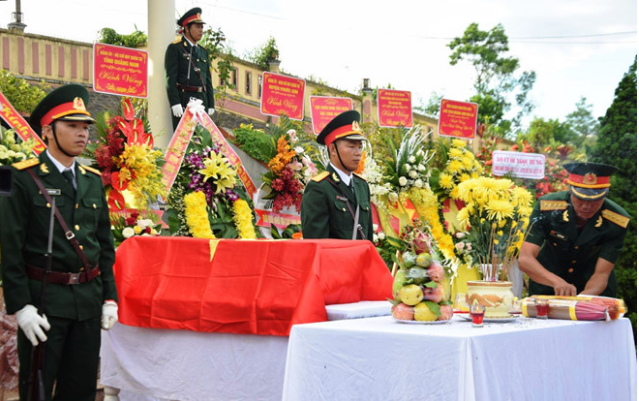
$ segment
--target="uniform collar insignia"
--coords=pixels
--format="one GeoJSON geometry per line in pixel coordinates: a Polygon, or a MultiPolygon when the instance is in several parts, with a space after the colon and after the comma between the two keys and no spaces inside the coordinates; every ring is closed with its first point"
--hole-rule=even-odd
{"type": "Polygon", "coordinates": [[[340,182],[340,180],[338,176],[335,172],[333,172],[332,177],[335,182],[340,182]]]}
{"type": "Polygon", "coordinates": [[[603,220],[601,214],[598,218],[596,223],[595,226],[596,227],[598,228],[602,226],[603,220]]]}
{"type": "Polygon", "coordinates": [[[569,222],[568,211],[569,210],[565,210],[562,217],[563,217],[563,221],[565,222],[569,222]]]}
{"type": "Polygon", "coordinates": [[[40,168],[41,172],[45,174],[49,174],[49,171],[47,165],[45,163],[41,163],[43,164],[40,164],[40,168]]]}

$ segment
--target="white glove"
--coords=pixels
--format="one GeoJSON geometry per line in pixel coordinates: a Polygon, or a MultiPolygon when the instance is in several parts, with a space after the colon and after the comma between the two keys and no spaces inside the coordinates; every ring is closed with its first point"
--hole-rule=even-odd
{"type": "Polygon", "coordinates": [[[48,330],[50,329],[50,325],[45,315],[41,316],[39,315],[35,306],[29,304],[22,308],[21,310],[16,312],[16,318],[19,326],[22,330],[33,346],[37,346],[39,344],[38,339],[43,342],[47,341],[47,337],[42,329],[48,330]]]}
{"type": "Polygon", "coordinates": [[[171,107],[172,111],[174,116],[179,118],[180,116],[181,118],[184,112],[181,104],[177,104],[172,106],[171,107]]]}
{"type": "Polygon", "coordinates": [[[215,112],[215,109],[213,108],[209,108],[208,110],[208,114],[209,116],[213,116],[215,112]]]}
{"type": "Polygon", "coordinates": [[[113,301],[107,301],[103,304],[102,311],[102,329],[106,330],[110,330],[118,320],[118,308],[117,304],[113,301]]]}

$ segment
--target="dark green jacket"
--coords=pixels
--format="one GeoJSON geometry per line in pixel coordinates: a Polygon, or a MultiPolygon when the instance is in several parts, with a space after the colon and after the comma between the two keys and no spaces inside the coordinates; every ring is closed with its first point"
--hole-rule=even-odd
{"type": "MultiPolygon", "coordinates": [[[[46,189],[60,190],[60,195],[51,195],[68,226],[73,232],[91,264],[100,266],[101,274],[90,282],[74,285],[47,283],[44,310],[46,315],[79,320],[83,320],[101,315],[103,302],[108,299],[118,300],[112,267],[115,259],[114,247],[108,208],[103,185],[100,176],[76,164],[77,197],[73,199],[73,186],[67,182],[44,151],[40,156],[38,165],[30,167],[40,179],[46,189]]],[[[0,198],[0,236],[1,256],[0,269],[2,274],[7,313],[12,314],[29,304],[39,306],[41,281],[29,279],[25,269],[25,263],[44,267],[51,210],[44,197],[40,194],[35,182],[25,169],[20,171],[13,168],[13,192],[11,196],[0,198]]],[[[52,271],[78,273],[83,266],[81,260],[65,236],[62,228],[56,219],[54,231],[52,271]]]]}
{"type": "MultiPolygon", "coordinates": [[[[535,206],[530,220],[533,225],[526,241],[541,246],[537,260],[549,271],[559,276],[576,287],[578,293],[584,290],[586,284],[593,274],[598,258],[602,258],[614,264],[620,256],[627,230],[628,213],[613,201],[606,198],[602,207],[587,223],[579,235],[576,223],[576,216],[570,200],[570,192],[564,191],[541,197],[535,206]]],[[[553,288],[530,281],[530,295],[542,294],[554,295],[553,288]]],[[[613,270],[609,278],[608,286],[601,295],[615,297],[617,293],[617,281],[613,270]]]]}
{"type": "MultiPolygon", "coordinates": [[[[352,234],[354,222],[353,218],[345,202],[349,202],[354,213],[356,212],[355,205],[355,194],[360,208],[359,222],[367,239],[372,241],[373,233],[372,216],[370,202],[370,192],[367,182],[357,175],[353,175],[355,192],[354,196],[351,190],[339,177],[330,164],[325,172],[320,174],[314,178],[306,185],[303,196],[301,209],[302,231],[303,237],[308,239],[315,238],[325,238],[352,239],[352,234]],[[339,189],[330,184],[331,180],[337,184],[339,189]]],[[[359,233],[357,238],[361,239],[359,233]]]]}
{"type": "Polygon", "coordinates": [[[214,108],[214,97],[208,53],[205,49],[200,46],[192,47],[183,35],[180,39],[175,41],[168,46],[165,54],[165,72],[166,88],[170,106],[181,104],[185,109],[191,97],[202,100],[207,112],[209,108],[214,108]],[[188,86],[196,86],[206,88],[206,92],[183,92],[178,89],[177,83],[188,86]]]}

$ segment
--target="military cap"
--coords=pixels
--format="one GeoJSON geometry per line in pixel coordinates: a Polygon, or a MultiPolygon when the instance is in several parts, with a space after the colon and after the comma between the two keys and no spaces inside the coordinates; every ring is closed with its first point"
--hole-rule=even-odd
{"type": "Polygon", "coordinates": [[[599,200],[607,195],[610,185],[610,177],[617,169],[616,167],[604,164],[592,163],[585,162],[583,163],[568,163],[563,166],[568,171],[569,175],[567,182],[570,186],[570,192],[579,199],[596,201],[594,200],[599,200]]]}
{"type": "Polygon", "coordinates": [[[87,89],[78,84],[67,84],[59,87],[48,94],[35,108],[30,117],[30,126],[39,134],[41,134],[42,126],[49,125],[54,121],[60,120],[65,121],[79,121],[89,123],[95,123],[95,121],[86,109],[89,99],[89,95],[87,89]]]}
{"type": "Polygon", "coordinates": [[[324,128],[320,133],[316,139],[317,143],[327,146],[335,141],[340,139],[357,140],[366,140],[359,127],[360,113],[354,110],[350,110],[342,113],[333,118],[324,128]]]}
{"type": "Polygon", "coordinates": [[[187,26],[191,23],[197,23],[206,24],[201,18],[202,9],[197,7],[186,12],[177,22],[179,26],[183,28],[187,26]]]}

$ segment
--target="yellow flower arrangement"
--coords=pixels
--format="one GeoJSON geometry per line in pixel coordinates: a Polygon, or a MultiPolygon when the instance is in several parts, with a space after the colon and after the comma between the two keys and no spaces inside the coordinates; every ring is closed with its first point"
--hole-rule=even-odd
{"type": "Polygon", "coordinates": [[[123,153],[118,157],[118,163],[121,167],[119,176],[120,180],[129,181],[128,189],[133,196],[137,205],[145,205],[156,202],[158,196],[162,197],[166,197],[166,189],[162,182],[162,170],[157,167],[157,161],[163,158],[162,152],[158,150],[154,150],[151,146],[147,145],[134,144],[134,145],[125,144],[123,153]]]}
{"type": "Polygon", "coordinates": [[[204,176],[203,180],[204,182],[213,177],[216,187],[215,194],[218,194],[226,190],[234,187],[236,183],[236,172],[230,164],[228,160],[222,153],[210,152],[207,159],[202,160],[205,168],[197,171],[204,176]]]}
{"type": "Polygon", "coordinates": [[[193,192],[184,196],[185,216],[189,231],[195,238],[215,238],[210,226],[208,215],[206,197],[203,192],[193,192]]]}
{"type": "MultiPolygon", "coordinates": [[[[533,200],[531,194],[523,188],[516,187],[510,179],[501,178],[480,177],[462,182],[458,187],[458,198],[467,205],[458,212],[457,219],[467,229],[467,233],[459,233],[465,240],[460,244],[468,244],[468,248],[464,247],[464,252],[467,257],[465,262],[474,265],[491,265],[496,267],[501,265],[501,275],[506,275],[514,263],[528,228],[528,219],[532,210],[531,205],[533,200]]],[[[496,268],[489,271],[483,271],[484,280],[493,281],[498,280],[500,271],[496,268]]]]}
{"type": "Polygon", "coordinates": [[[244,239],[255,239],[256,235],[253,223],[252,222],[253,218],[253,214],[251,209],[246,201],[242,199],[239,199],[233,203],[234,214],[233,219],[235,223],[239,236],[244,239]]]}

